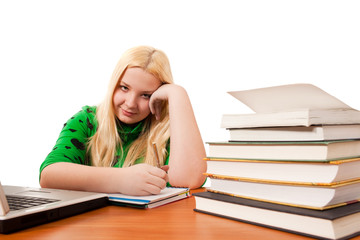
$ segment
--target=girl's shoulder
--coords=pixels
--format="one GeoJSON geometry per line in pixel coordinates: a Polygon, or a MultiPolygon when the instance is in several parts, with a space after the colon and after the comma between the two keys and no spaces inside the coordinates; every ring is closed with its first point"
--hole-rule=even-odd
{"type": "Polygon", "coordinates": [[[81,117],[82,118],[88,123],[94,124],[97,125],[96,115],[96,111],[97,107],[95,106],[90,106],[87,105],[83,106],[81,111],[78,113],[81,117]]]}
{"type": "Polygon", "coordinates": [[[87,105],[83,106],[81,111],[79,112],[82,112],[84,114],[94,116],[96,115],[96,111],[97,107],[95,106],[90,106],[87,105]]]}
{"type": "Polygon", "coordinates": [[[82,107],[80,111],[75,114],[65,123],[64,127],[77,128],[86,127],[92,130],[96,129],[97,124],[96,115],[96,111],[97,107],[95,106],[89,106],[87,105],[82,107]]]}
{"type": "Polygon", "coordinates": [[[85,119],[86,121],[87,117],[90,121],[94,121],[96,118],[96,111],[97,107],[95,106],[90,106],[86,105],[82,107],[80,111],[73,115],[71,119],[85,119]]]}

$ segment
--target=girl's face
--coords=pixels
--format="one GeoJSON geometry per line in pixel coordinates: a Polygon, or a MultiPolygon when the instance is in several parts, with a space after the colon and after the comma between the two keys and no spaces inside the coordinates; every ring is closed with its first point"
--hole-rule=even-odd
{"type": "Polygon", "coordinates": [[[115,113],[118,119],[122,122],[126,124],[132,124],[140,122],[144,119],[150,114],[149,101],[152,93],[158,89],[161,85],[161,82],[156,77],[140,68],[128,68],[125,72],[119,84],[116,88],[113,97],[113,102],[115,113]]]}

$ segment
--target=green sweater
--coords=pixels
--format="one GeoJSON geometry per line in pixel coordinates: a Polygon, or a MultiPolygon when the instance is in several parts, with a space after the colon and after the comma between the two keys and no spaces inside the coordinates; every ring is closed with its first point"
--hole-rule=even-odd
{"type": "MultiPolygon", "coordinates": [[[[96,107],[84,106],[81,111],[76,114],[66,122],[54,147],[40,166],[40,174],[45,167],[51,164],[59,162],[66,162],[87,165],[92,165],[86,148],[88,139],[96,133],[97,127],[97,121],[95,115],[96,111],[96,107]]],[[[117,149],[116,161],[114,161],[113,167],[122,167],[127,153],[128,148],[134,140],[138,138],[142,129],[143,122],[141,122],[135,126],[129,126],[121,123],[121,128],[118,128],[119,135],[123,142],[123,147],[124,155],[121,157],[121,148],[117,149]]],[[[164,164],[167,165],[169,160],[169,153],[164,164]]],[[[138,159],[135,163],[141,163],[144,159],[138,159]]],[[[168,148],[168,154],[169,152],[169,146],[168,148]]]]}

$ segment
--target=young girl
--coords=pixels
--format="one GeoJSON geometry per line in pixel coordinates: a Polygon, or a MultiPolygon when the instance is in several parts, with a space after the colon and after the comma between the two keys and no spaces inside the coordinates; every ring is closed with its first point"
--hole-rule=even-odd
{"type": "Polygon", "coordinates": [[[189,98],[184,88],[174,84],[168,59],[162,51],[146,46],[141,46],[127,50],[119,61],[112,75],[107,94],[102,103],[96,107],[85,106],[65,124],[54,147],[40,167],[40,186],[46,188],[55,188],[136,195],[158,194],[169,182],[171,186],[195,188],[200,187],[205,180],[204,172],[206,172],[205,151],[189,98]],[[158,147],[158,159],[153,147],[153,142],[158,147]],[[159,158],[161,168],[156,167],[159,158]]]}

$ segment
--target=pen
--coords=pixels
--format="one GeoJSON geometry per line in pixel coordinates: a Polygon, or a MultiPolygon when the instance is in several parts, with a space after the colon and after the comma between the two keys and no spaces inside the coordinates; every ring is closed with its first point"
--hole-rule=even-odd
{"type": "Polygon", "coordinates": [[[154,142],[151,144],[153,145],[153,149],[157,165],[158,168],[160,168],[160,161],[158,152],[156,143],[154,142]]]}

